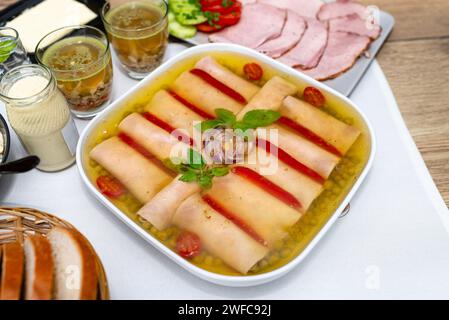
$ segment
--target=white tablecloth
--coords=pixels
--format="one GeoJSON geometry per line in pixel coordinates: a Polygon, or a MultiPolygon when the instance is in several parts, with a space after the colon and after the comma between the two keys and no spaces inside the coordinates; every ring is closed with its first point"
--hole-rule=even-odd
{"type": "MultiPolygon", "coordinates": [[[[270,284],[251,288],[229,288],[213,285],[198,279],[174,264],[121,223],[91,196],[87,192],[78,174],[76,166],[59,173],[46,173],[35,171],[22,175],[3,177],[0,181],[0,202],[5,203],[15,203],[44,209],[70,221],[85,234],[95,247],[103,262],[108,276],[112,298],[119,299],[152,299],[157,298],[188,299],[281,299],[326,298],[449,298],[449,213],[430,176],[404,124],[391,91],[377,62],[371,67],[351,98],[361,107],[373,124],[378,140],[378,152],[373,169],[357,195],[353,200],[351,212],[347,217],[340,219],[303,264],[285,277],[270,284]]],[[[116,98],[137,82],[127,78],[116,68],[115,73],[114,94],[116,98]]],[[[14,135],[11,159],[24,154],[14,135]]],[[[172,44],[169,48],[169,56],[185,48],[182,44],[172,44]]],[[[76,120],[80,133],[87,121],[76,120]]]]}

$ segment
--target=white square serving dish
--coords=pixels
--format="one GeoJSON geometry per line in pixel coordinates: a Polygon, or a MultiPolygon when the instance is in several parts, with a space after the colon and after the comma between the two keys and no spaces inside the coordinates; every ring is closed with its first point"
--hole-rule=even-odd
{"type": "Polygon", "coordinates": [[[373,164],[376,143],[371,124],[357,106],[346,97],[325,85],[253,50],[240,46],[228,44],[207,44],[191,48],[171,59],[162,65],[138,84],[113,103],[88,124],[81,136],[77,151],[77,165],[81,176],[89,191],[106,207],[117,217],[129,227],[157,249],[186,270],[202,279],[216,284],[235,287],[245,287],[263,284],[277,279],[286,274],[302,262],[335,222],[344,209],[349,203],[361,185],[373,164]],[[108,198],[101,194],[89,178],[86,169],[86,162],[88,158],[85,153],[89,138],[100,124],[123,108],[135,95],[140,94],[153,83],[171,71],[174,66],[185,60],[190,60],[195,57],[200,57],[213,52],[223,54],[234,54],[247,57],[264,65],[268,66],[291,79],[308,86],[313,86],[321,90],[325,95],[333,100],[343,104],[357,114],[366,127],[366,132],[369,136],[370,144],[369,156],[363,170],[351,189],[327,222],[308,245],[298,256],[282,267],[270,272],[258,275],[248,276],[227,276],[207,271],[196,266],[179,256],[146,231],[113,204],[108,198]]]}

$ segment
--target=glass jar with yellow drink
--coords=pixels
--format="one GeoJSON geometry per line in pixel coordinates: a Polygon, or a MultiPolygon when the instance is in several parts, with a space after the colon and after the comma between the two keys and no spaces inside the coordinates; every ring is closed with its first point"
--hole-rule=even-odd
{"type": "Polygon", "coordinates": [[[39,43],[36,49],[36,58],[38,62],[50,68],[57,80],[58,86],[68,101],[74,115],[80,118],[91,118],[107,106],[111,98],[113,75],[112,61],[107,37],[101,30],[88,26],[73,26],[59,29],[52,32],[43,38],[39,43]]]}
{"type": "Polygon", "coordinates": [[[122,66],[131,78],[138,79],[142,79],[162,63],[164,55],[168,42],[168,7],[166,2],[162,0],[135,0],[131,1],[123,0],[109,0],[104,6],[101,14],[103,22],[109,38],[122,66]]]}

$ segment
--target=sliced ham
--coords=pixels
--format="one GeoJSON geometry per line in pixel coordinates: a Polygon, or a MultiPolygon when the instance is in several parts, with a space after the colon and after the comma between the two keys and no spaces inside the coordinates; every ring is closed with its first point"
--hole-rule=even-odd
{"type": "Polygon", "coordinates": [[[208,73],[216,79],[223,83],[227,86],[239,93],[248,101],[259,91],[259,87],[252,83],[238,76],[234,73],[225,67],[219,64],[214,58],[208,56],[201,59],[195,66],[195,68],[200,69],[208,73]]]}
{"type": "Polygon", "coordinates": [[[221,259],[230,266],[241,273],[246,274],[254,265],[268,254],[269,250],[264,246],[252,238],[232,222],[214,210],[203,201],[199,195],[193,195],[183,202],[176,212],[173,218],[173,223],[180,228],[195,233],[200,238],[203,248],[211,254],[221,259]]]}
{"type": "Polygon", "coordinates": [[[354,34],[362,36],[366,36],[374,40],[378,38],[381,32],[381,27],[376,24],[370,23],[366,20],[361,19],[358,15],[354,14],[349,16],[333,19],[329,21],[329,30],[337,32],[345,32],[354,34]]]}
{"type": "Polygon", "coordinates": [[[249,156],[248,161],[241,165],[257,172],[272,182],[281,187],[294,196],[301,204],[301,212],[306,212],[311,204],[322,191],[322,185],[293,169],[279,160],[273,155],[260,148],[256,148],[253,152],[254,154],[249,156]],[[252,161],[253,158],[256,161],[252,161]]]}
{"type": "Polygon", "coordinates": [[[306,70],[298,67],[298,70],[318,80],[325,80],[335,78],[352,67],[360,55],[367,50],[371,41],[369,37],[362,36],[341,32],[330,32],[329,37],[328,44],[318,66],[312,69],[306,70]]]}
{"type": "Polygon", "coordinates": [[[256,3],[243,6],[241,19],[238,24],[224,29],[209,36],[209,40],[212,42],[221,42],[239,44],[249,48],[257,48],[268,40],[276,38],[280,36],[286,19],[286,11],[279,8],[261,3],[256,3]]]}
{"type": "Polygon", "coordinates": [[[298,14],[291,10],[287,10],[287,20],[280,36],[274,39],[268,41],[263,44],[257,48],[258,51],[267,55],[273,58],[277,58],[281,56],[286,52],[291,49],[298,44],[304,33],[306,29],[306,23],[304,19],[298,14]]]}
{"type": "Polygon", "coordinates": [[[142,208],[138,212],[137,214],[149,222],[159,230],[164,230],[172,225],[173,216],[178,208],[186,199],[195,194],[200,192],[201,190],[197,183],[186,183],[179,180],[179,176],[163,189],[149,202],[142,208]]]}
{"type": "Polygon", "coordinates": [[[186,151],[189,147],[189,145],[180,142],[172,135],[144,118],[144,117],[137,113],[133,113],[124,119],[119,125],[119,129],[147,150],[159,160],[165,160],[174,157],[179,157],[187,154],[186,151]]]}
{"type": "Polygon", "coordinates": [[[288,97],[284,100],[280,111],[282,115],[293,120],[323,139],[334,147],[343,154],[345,154],[357,139],[360,134],[360,130],[352,126],[346,124],[331,116],[306,102],[293,97],[288,97]]]}
{"type": "Polygon", "coordinates": [[[289,66],[294,67],[300,66],[305,69],[313,68],[318,64],[326,46],[328,35],[327,24],[314,19],[307,19],[307,28],[302,38],[298,44],[277,60],[289,66]]]}
{"type": "Polygon", "coordinates": [[[236,215],[248,225],[260,236],[265,240],[270,247],[274,246],[276,242],[284,238],[287,234],[288,228],[294,225],[301,217],[300,213],[269,194],[268,192],[253,184],[246,179],[231,173],[224,177],[214,179],[214,183],[212,189],[206,193],[210,196],[223,207],[236,215]]]}
{"type": "Polygon", "coordinates": [[[258,2],[274,6],[285,9],[289,9],[294,11],[300,15],[304,17],[316,18],[318,12],[323,4],[322,0],[258,0],[258,2]]]}
{"type": "Polygon", "coordinates": [[[146,110],[177,129],[183,129],[188,133],[190,137],[193,137],[194,127],[195,122],[206,120],[181,103],[165,90],[161,90],[156,93],[149,104],[146,106],[146,110]]]}
{"type": "Polygon", "coordinates": [[[171,88],[174,92],[199,108],[211,115],[215,115],[215,110],[218,108],[225,108],[237,114],[244,106],[196,76],[187,71],[180,75],[172,85],[171,88]]]}
{"type": "MultiPolygon", "coordinates": [[[[274,125],[267,128],[271,130],[277,130],[278,134],[277,139],[277,143],[269,138],[270,142],[274,144],[304,165],[318,173],[322,178],[327,178],[331,173],[340,160],[340,158],[323,149],[306,139],[283,128],[277,125],[274,125]]],[[[265,132],[266,128],[259,128],[257,131],[258,136],[266,137],[265,132]]]]}
{"type": "Polygon", "coordinates": [[[238,118],[242,119],[247,112],[258,109],[268,109],[277,111],[281,106],[282,102],[287,96],[296,94],[298,90],[297,87],[280,77],[276,76],[268,81],[238,115],[238,118]]]}
{"type": "Polygon", "coordinates": [[[337,1],[333,2],[330,2],[323,5],[320,9],[317,15],[318,19],[323,21],[347,16],[355,14],[361,18],[366,20],[368,13],[367,8],[363,5],[359,3],[350,1],[337,1]]]}
{"type": "Polygon", "coordinates": [[[124,185],[131,194],[135,196],[137,200],[144,204],[151,200],[161,189],[171,182],[173,178],[164,171],[144,157],[139,153],[116,137],[114,137],[103,142],[94,148],[90,153],[90,157],[97,162],[124,185]]]}

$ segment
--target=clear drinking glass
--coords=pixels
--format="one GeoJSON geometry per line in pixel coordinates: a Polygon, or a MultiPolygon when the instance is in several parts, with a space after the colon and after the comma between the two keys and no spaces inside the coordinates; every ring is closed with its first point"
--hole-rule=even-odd
{"type": "Polygon", "coordinates": [[[29,64],[30,62],[26,52],[19,38],[18,32],[14,29],[9,27],[1,27],[0,30],[0,77],[5,73],[13,68],[23,64],[29,64]]]}
{"type": "Polygon", "coordinates": [[[162,63],[168,42],[168,6],[166,2],[162,0],[140,0],[128,1],[124,0],[116,1],[110,0],[104,4],[101,14],[102,19],[110,41],[124,69],[131,78],[138,79],[142,79],[162,63]]]}
{"type": "Polygon", "coordinates": [[[73,26],[62,28],[51,32],[40,41],[35,51],[37,62],[50,68],[57,80],[58,86],[68,101],[73,114],[79,118],[90,118],[96,115],[108,105],[110,100],[112,91],[113,73],[112,61],[107,36],[99,29],[89,26],[73,26]]]}

